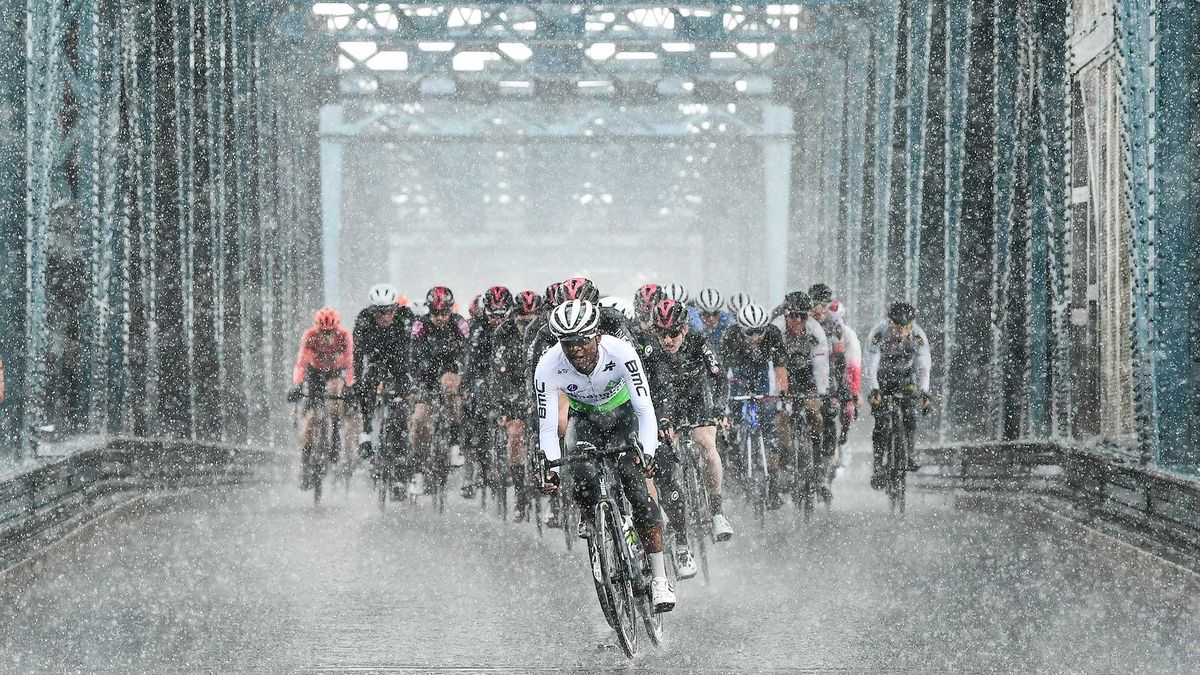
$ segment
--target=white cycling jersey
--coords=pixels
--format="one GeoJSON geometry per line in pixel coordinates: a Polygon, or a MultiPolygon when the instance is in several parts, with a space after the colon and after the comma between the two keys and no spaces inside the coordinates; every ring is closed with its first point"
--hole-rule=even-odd
{"type": "Polygon", "coordinates": [[[864,376],[866,391],[881,389],[881,381],[888,386],[915,379],[915,383],[922,393],[929,393],[932,361],[928,338],[921,327],[914,323],[910,335],[901,341],[892,336],[889,322],[885,320],[876,326],[868,336],[864,376]]]}
{"type": "Polygon", "coordinates": [[[558,391],[566,394],[571,409],[584,413],[609,412],[627,404],[631,406],[638,422],[638,438],[647,456],[653,456],[658,444],[657,422],[644,367],[634,347],[624,340],[604,334],[600,339],[597,365],[592,373],[587,375],[578,372],[564,354],[561,344],[554,345],[540,357],[535,373],[535,390],[538,410],[540,448],[548,461],[561,458],[558,431],[559,418],[558,391]]]}

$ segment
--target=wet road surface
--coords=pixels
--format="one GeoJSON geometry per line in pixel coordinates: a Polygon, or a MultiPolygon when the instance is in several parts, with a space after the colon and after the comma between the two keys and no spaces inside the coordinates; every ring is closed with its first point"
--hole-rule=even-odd
{"type": "Polygon", "coordinates": [[[423,502],[376,511],[364,481],[351,496],[337,495],[318,511],[294,485],[237,489],[156,502],[138,513],[117,518],[60,547],[38,573],[22,581],[9,580],[2,590],[0,667],[7,671],[229,671],[490,669],[519,672],[547,670],[894,672],[905,671],[1184,673],[1200,668],[1200,585],[1197,576],[1016,503],[915,494],[905,523],[890,518],[884,496],[869,491],[860,466],[838,482],[835,508],[805,529],[788,505],[759,532],[737,497],[728,499],[737,536],[712,554],[713,580],[707,587],[698,578],[678,583],[679,607],[666,617],[668,646],[656,650],[642,637],[642,654],[631,663],[621,653],[597,606],[581,546],[568,553],[557,529],[540,541],[531,525],[502,523],[456,496],[440,517],[423,502]]]}

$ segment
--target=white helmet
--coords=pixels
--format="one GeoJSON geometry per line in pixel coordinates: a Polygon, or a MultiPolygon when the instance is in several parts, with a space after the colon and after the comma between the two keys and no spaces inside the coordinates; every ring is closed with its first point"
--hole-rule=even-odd
{"type": "Polygon", "coordinates": [[[713,288],[705,288],[699,294],[697,298],[697,306],[700,310],[710,314],[719,312],[722,308],[723,303],[723,299],[719,291],[713,288]]]}
{"type": "Polygon", "coordinates": [[[769,322],[769,317],[767,311],[758,305],[751,303],[741,308],[737,315],[737,321],[740,327],[747,330],[761,329],[767,326],[769,322]]]}
{"type": "Polygon", "coordinates": [[[687,304],[689,300],[689,295],[686,289],[682,284],[673,283],[665,286],[663,290],[666,299],[674,300],[682,304],[687,304]]]}
{"type": "Polygon", "coordinates": [[[425,302],[420,300],[413,300],[409,306],[415,316],[424,316],[427,312],[427,306],[425,302]]]}
{"type": "Polygon", "coordinates": [[[368,295],[369,301],[373,306],[384,306],[396,304],[397,300],[398,294],[395,288],[388,284],[378,284],[371,287],[368,295]]]}
{"type": "Polygon", "coordinates": [[[754,302],[752,298],[747,293],[736,293],[730,297],[728,303],[728,309],[735,314],[739,314],[742,308],[754,302]]]}
{"type": "Polygon", "coordinates": [[[579,339],[591,337],[596,334],[599,321],[600,313],[595,305],[585,300],[571,300],[558,306],[551,315],[549,325],[552,334],[560,340],[569,339],[579,339]]]}
{"type": "Polygon", "coordinates": [[[633,321],[635,318],[635,312],[633,304],[625,298],[614,296],[607,296],[602,298],[598,301],[598,305],[603,308],[611,308],[620,311],[628,320],[633,321]]]}

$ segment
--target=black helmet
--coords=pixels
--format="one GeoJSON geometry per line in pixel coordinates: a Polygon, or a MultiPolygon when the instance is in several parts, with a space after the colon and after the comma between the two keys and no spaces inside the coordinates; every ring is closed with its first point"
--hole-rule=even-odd
{"type": "Polygon", "coordinates": [[[911,304],[904,302],[896,302],[891,305],[888,310],[888,317],[891,322],[897,325],[904,326],[911,324],[915,320],[916,310],[911,304]]]}
{"type": "Polygon", "coordinates": [[[812,302],[816,304],[828,304],[833,298],[833,294],[831,288],[825,284],[821,283],[815,283],[810,288],[808,292],[812,302]]]}
{"type": "Polygon", "coordinates": [[[809,295],[802,291],[789,292],[785,297],[784,304],[784,310],[787,314],[796,312],[807,313],[813,308],[813,302],[809,295]]]}

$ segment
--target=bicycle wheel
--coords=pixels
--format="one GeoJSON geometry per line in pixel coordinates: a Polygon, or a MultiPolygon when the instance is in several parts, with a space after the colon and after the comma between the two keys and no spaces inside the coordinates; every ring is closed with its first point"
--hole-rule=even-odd
{"type": "Polygon", "coordinates": [[[752,452],[753,469],[759,483],[757,499],[758,505],[756,511],[760,528],[766,528],[766,514],[770,497],[771,483],[764,439],[760,432],[755,434],[752,440],[752,452]]]}
{"type": "Polygon", "coordinates": [[[601,565],[601,570],[605,585],[609,590],[616,625],[614,626],[621,646],[626,655],[631,658],[637,654],[637,611],[632,585],[623,561],[622,547],[626,546],[624,533],[614,514],[609,511],[607,504],[600,504],[598,510],[597,524],[602,526],[600,531],[593,533],[601,539],[597,548],[601,565]]]}
{"type": "Polygon", "coordinates": [[[580,512],[574,501],[566,492],[565,486],[559,491],[563,493],[560,495],[559,519],[564,535],[566,550],[571,551],[575,542],[578,537],[578,532],[580,520],[580,512]]]}
{"type": "Polygon", "coordinates": [[[374,481],[378,506],[381,514],[385,513],[389,489],[390,487],[386,478],[386,474],[384,469],[380,468],[375,470],[375,476],[374,481]]]}
{"type": "MultiPolygon", "coordinates": [[[[588,539],[588,545],[589,563],[598,600],[603,614],[608,624],[615,629],[617,625],[617,620],[613,602],[613,595],[611,587],[606,584],[603,566],[605,561],[600,551],[604,538],[598,535],[588,539]]],[[[607,531],[601,529],[601,523],[598,505],[596,518],[593,522],[593,532],[607,531]]]]}
{"type": "Polygon", "coordinates": [[[684,463],[685,483],[685,506],[687,535],[693,549],[693,554],[699,564],[705,584],[710,582],[709,562],[707,556],[707,539],[711,530],[711,522],[706,489],[700,479],[697,465],[694,458],[690,457],[684,463]]]}

